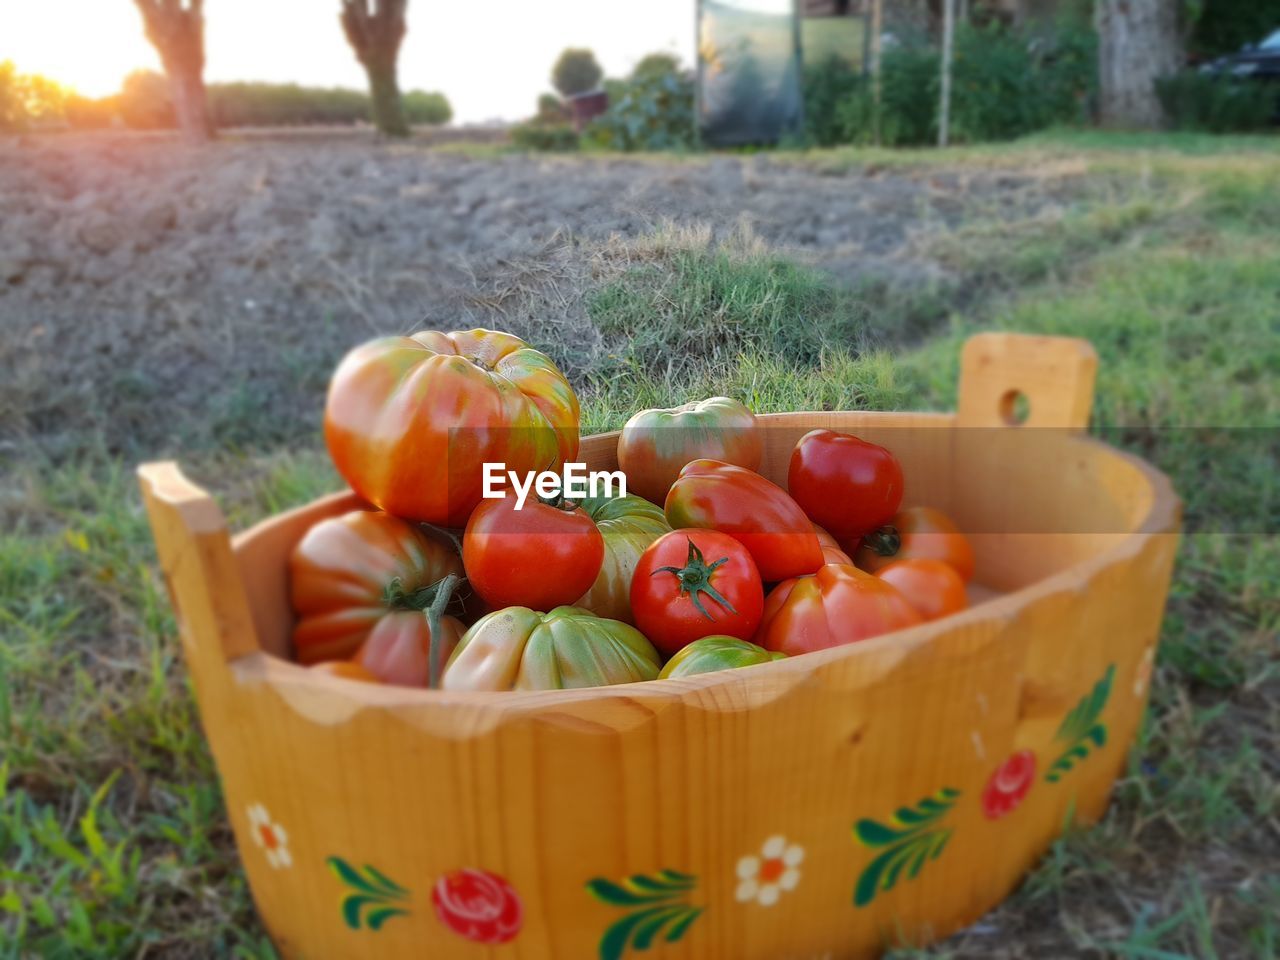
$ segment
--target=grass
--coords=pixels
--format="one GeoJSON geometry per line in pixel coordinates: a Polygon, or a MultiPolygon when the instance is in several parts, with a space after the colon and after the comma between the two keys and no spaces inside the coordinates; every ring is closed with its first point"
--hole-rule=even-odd
{"type": "MultiPolygon", "coordinates": [[[[1011,901],[947,943],[898,956],[983,957],[1267,958],[1280,953],[1280,546],[1273,432],[1280,418],[1280,248],[1272,226],[1280,220],[1280,154],[1273,140],[1049,135],[1016,146],[927,154],[829,152],[797,161],[862,168],[871,163],[1004,166],[1034,172],[1050,156],[1075,166],[1090,185],[1083,202],[998,229],[980,220],[925,242],[972,290],[957,306],[841,289],[828,278],[742,237],[718,246],[702,236],[658,233],[634,250],[627,268],[600,275],[583,292],[589,319],[613,347],[580,381],[586,431],[616,427],[636,408],[724,392],[764,410],[807,408],[947,408],[953,404],[958,346],[974,330],[993,328],[1088,336],[1102,356],[1096,420],[1108,438],[1139,451],[1171,474],[1187,505],[1190,534],[1180,554],[1148,716],[1109,815],[1097,828],[1061,838],[1011,901]]],[[[167,603],[151,574],[152,553],[130,468],[87,444],[73,460],[48,460],[24,448],[0,492],[0,957],[272,956],[236,862],[213,771],[193,709],[167,603]]],[[[180,451],[192,475],[217,493],[236,527],[310,498],[336,484],[316,437],[308,444],[256,431],[254,405],[238,395],[210,407],[224,441],[180,451]]]]}

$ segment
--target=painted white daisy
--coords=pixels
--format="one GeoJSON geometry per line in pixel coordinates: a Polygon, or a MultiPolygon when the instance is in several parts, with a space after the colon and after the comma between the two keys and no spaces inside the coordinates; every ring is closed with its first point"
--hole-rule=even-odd
{"type": "Polygon", "coordinates": [[[277,823],[273,822],[265,807],[261,803],[248,805],[247,812],[253,837],[257,845],[263,849],[268,862],[274,868],[285,868],[292,866],[292,859],[288,847],[288,836],[286,830],[277,823]]]}
{"type": "Polygon", "coordinates": [[[804,849],[798,845],[788,844],[784,836],[776,835],[766,840],[759,856],[752,855],[744,856],[738,861],[736,898],[740,903],[754,900],[763,906],[771,906],[777,902],[782,892],[794,890],[800,881],[800,872],[798,868],[804,858],[804,849]]]}

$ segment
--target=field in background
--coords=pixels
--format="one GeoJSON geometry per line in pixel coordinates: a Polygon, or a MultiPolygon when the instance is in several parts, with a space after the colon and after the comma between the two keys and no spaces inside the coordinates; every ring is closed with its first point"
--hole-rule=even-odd
{"type": "Polygon", "coordinates": [[[1088,336],[1102,355],[1096,421],[1172,474],[1195,530],[1182,547],[1147,723],[1104,823],[1060,841],[1012,900],[928,957],[1268,958],[1280,953],[1280,539],[1275,445],[1252,442],[1280,424],[1280,240],[1280,147],[1272,140],[1051,135],[1009,146],[934,153],[841,150],[763,157],[537,159],[355,144],[226,143],[205,156],[120,138],[25,149],[0,147],[0,182],[19,187],[0,197],[0,313],[6,320],[0,367],[18,371],[0,393],[0,957],[271,956],[237,867],[131,476],[138,460],[177,455],[239,526],[335,487],[317,432],[326,377],[344,348],[379,331],[486,324],[523,333],[566,365],[584,396],[585,430],[616,428],[635,407],[728,392],[762,411],[803,408],[925,409],[953,406],[957,350],[968,332],[992,328],[1088,336]],[[1241,427],[1206,438],[1169,426],[1241,427]]]}

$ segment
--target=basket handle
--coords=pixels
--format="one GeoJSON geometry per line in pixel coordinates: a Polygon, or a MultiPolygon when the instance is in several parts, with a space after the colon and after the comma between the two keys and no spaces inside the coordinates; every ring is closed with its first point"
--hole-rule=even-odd
{"type": "Polygon", "coordinates": [[[1090,343],[1084,339],[1005,333],[981,333],[968,338],[962,352],[957,417],[958,425],[968,427],[1019,426],[1068,428],[1077,432],[1087,428],[1093,401],[1098,356],[1090,343]]]}
{"type": "Polygon", "coordinates": [[[192,672],[200,685],[201,675],[210,678],[223,674],[229,661],[259,650],[256,632],[224,517],[209,493],[189,481],[174,462],[156,462],[139,466],[138,476],[161,567],[192,672]]]}

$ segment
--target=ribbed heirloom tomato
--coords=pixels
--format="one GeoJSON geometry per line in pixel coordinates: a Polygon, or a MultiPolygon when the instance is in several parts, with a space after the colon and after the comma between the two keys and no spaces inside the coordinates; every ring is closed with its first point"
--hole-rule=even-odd
{"type": "Polygon", "coordinates": [[[888,522],[899,508],[904,490],[904,479],[901,464],[890,450],[854,436],[818,428],[803,436],[793,450],[788,473],[788,491],[813,522],[822,526],[844,545],[848,539],[859,537],[888,522]]]}
{"type": "MultiPolygon", "coordinates": [[[[461,560],[449,544],[427,535],[410,524],[382,512],[354,511],[312,525],[289,557],[291,600],[298,619],[293,636],[296,659],[304,664],[352,658],[382,682],[425,687],[431,680],[431,656],[434,637],[437,668],[442,664],[464,631],[460,621],[442,613],[463,570],[461,560]]],[[[335,669],[340,676],[352,674],[335,669]]]]}
{"type": "Polygon", "coordinates": [[[921,623],[921,617],[902,594],[893,586],[850,565],[825,564],[813,575],[791,579],[777,585],[767,597],[759,630],[754,641],[766,649],[795,655],[847,644],[921,623]]]}
{"type": "Polygon", "coordinates": [[[823,553],[812,524],[796,502],[783,490],[759,474],[741,467],[714,460],[700,459],[686,465],[668,494],[665,505],[666,516],[672,527],[703,527],[726,533],[740,542],[750,553],[764,582],[772,582],[812,572],[823,564],[823,553]]]}
{"type": "Polygon", "coordinates": [[[599,616],[634,624],[630,600],[630,589],[633,572],[644,551],[659,537],[671,530],[660,507],[639,497],[628,495],[620,497],[587,497],[581,505],[600,531],[604,545],[604,557],[594,584],[572,605],[590,610],[599,616]]]}
{"type": "Polygon", "coordinates": [[[596,616],[578,607],[560,606],[544,614],[518,605],[485,615],[467,631],[445,670],[442,686],[447,690],[551,690],[607,685],[656,679],[661,665],[660,657],[649,640],[631,625],[596,616]]]}
{"type": "Polygon", "coordinates": [[[644,410],[632,416],[623,427],[618,442],[618,464],[627,476],[629,492],[661,505],[684,465],[695,459],[714,459],[753,470],[758,470],[762,457],[762,439],[753,413],[744,404],[726,397],[714,397],[671,408],[644,410]]]}
{"type": "Polygon", "coordinates": [[[714,634],[749,639],[757,628],[763,604],[763,588],[757,568],[748,551],[735,538],[709,529],[676,529],[655,541],[645,552],[636,567],[631,586],[631,604],[637,626],[663,654],[672,655],[691,642],[714,634]]]}
{"type": "Polygon", "coordinates": [[[842,549],[834,537],[821,526],[814,524],[814,530],[820,544],[825,563],[835,563],[852,564],[853,562],[849,555],[842,549]]]}
{"type": "Polygon", "coordinates": [[[593,519],[577,504],[559,497],[550,503],[531,496],[519,510],[516,497],[510,494],[501,498],[484,500],[474,511],[463,535],[463,560],[470,586],[492,607],[523,606],[545,611],[575,601],[591,587],[600,571],[604,557],[604,541],[593,519]]]}
{"type": "Polygon", "coordinates": [[[460,528],[482,498],[484,462],[497,463],[519,473],[558,469],[578,454],[579,404],[566,379],[548,357],[510,334],[480,329],[451,333],[424,331],[411,336],[378,338],[353,349],[342,360],[331,381],[325,411],[325,436],[330,453],[339,472],[360,496],[396,516],[460,528]]]}
{"type": "Polygon", "coordinates": [[[899,512],[888,524],[865,536],[856,550],[855,561],[860,568],[874,573],[895,561],[907,559],[935,559],[952,566],[966,583],[973,578],[975,567],[973,547],[950,518],[937,509],[926,507],[912,507],[899,512]]]}

